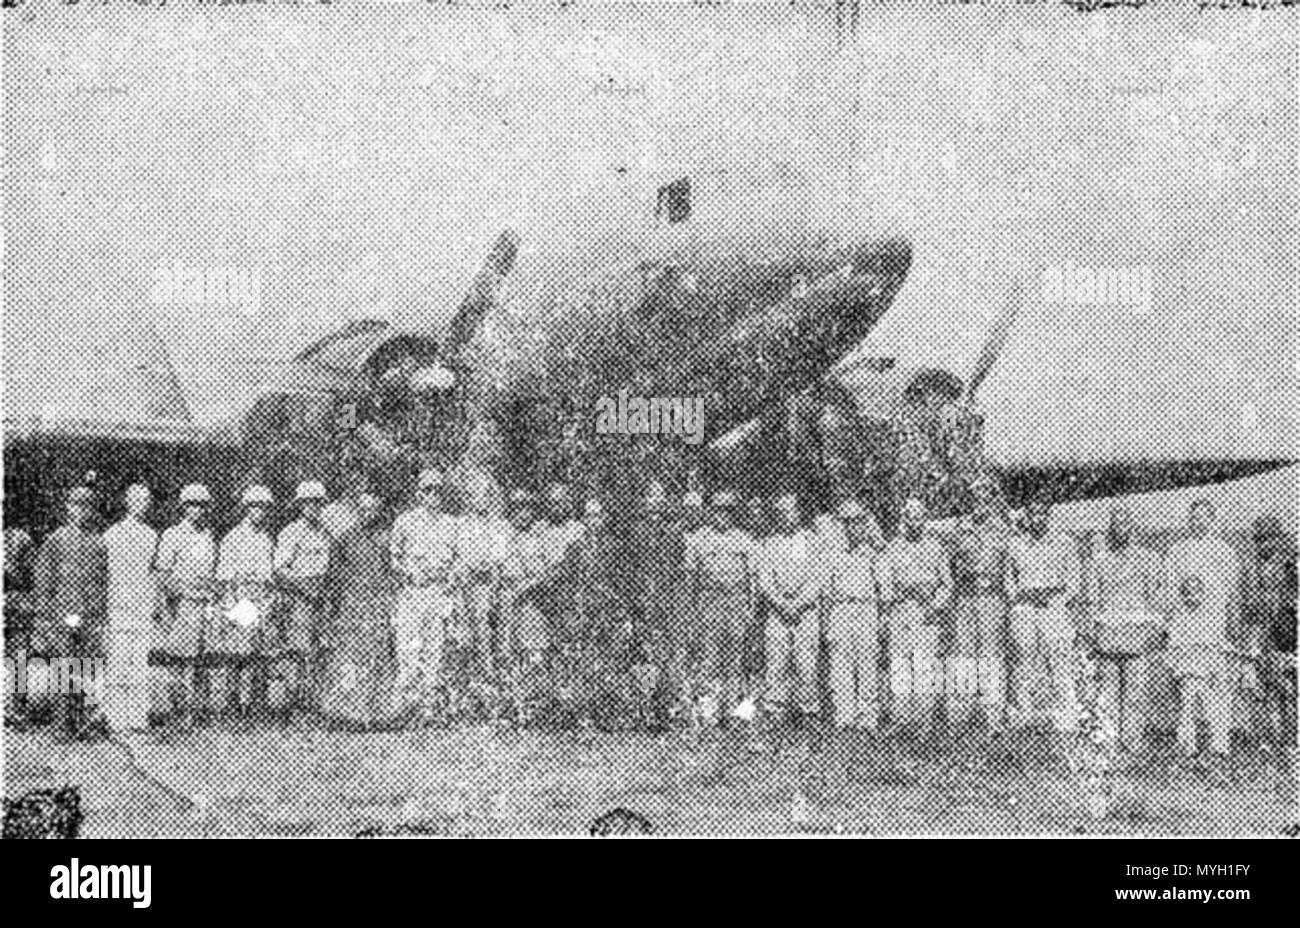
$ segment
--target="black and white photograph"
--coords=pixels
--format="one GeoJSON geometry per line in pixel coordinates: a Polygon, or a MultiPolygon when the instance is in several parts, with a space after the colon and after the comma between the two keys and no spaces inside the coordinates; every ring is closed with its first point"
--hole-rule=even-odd
{"type": "MultiPolygon", "coordinates": [[[[918,2],[245,2],[3,2],[3,838],[1279,838],[1297,835],[1297,704],[1297,9],[1285,3],[918,2]]],[[[1159,892],[1200,875],[1228,894],[1250,860],[1126,857],[1159,892]]],[[[51,898],[98,899],[101,854],[52,871],[51,898]]],[[[147,876],[112,887],[149,906],[147,876]]]]}

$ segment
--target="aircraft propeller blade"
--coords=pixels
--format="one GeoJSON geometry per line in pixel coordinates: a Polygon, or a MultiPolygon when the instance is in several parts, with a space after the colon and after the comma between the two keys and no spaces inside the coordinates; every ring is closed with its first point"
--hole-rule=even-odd
{"type": "Polygon", "coordinates": [[[497,239],[461,303],[449,327],[445,348],[447,357],[453,357],[470,341],[481,322],[494,303],[501,284],[513,268],[518,252],[519,236],[507,228],[497,239]]]}
{"type": "Polygon", "coordinates": [[[1011,287],[1005,307],[992,326],[967,380],[966,392],[968,398],[973,398],[978,388],[992,368],[1006,344],[1023,301],[1023,290],[1019,280],[1015,280],[1011,287]]]}

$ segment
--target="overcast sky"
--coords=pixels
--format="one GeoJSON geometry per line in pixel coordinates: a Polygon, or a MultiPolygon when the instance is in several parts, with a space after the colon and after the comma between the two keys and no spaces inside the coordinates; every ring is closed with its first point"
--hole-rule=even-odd
{"type": "Polygon", "coordinates": [[[672,177],[759,158],[792,163],[812,182],[811,213],[839,232],[901,232],[915,247],[911,276],[868,349],[966,373],[1013,277],[1026,281],[1028,298],[1002,361],[984,387],[992,447],[1000,458],[1293,454],[1296,392],[1296,14],[1138,10],[1086,16],[1053,6],[864,13],[855,40],[838,45],[829,11],[747,6],[718,10],[671,7],[484,12],[431,7],[134,10],[120,4],[108,9],[41,9],[30,22],[4,17],[6,192],[5,377],[9,409],[32,408],[71,390],[104,409],[104,384],[146,352],[143,321],[150,318],[188,383],[197,415],[218,409],[250,379],[248,364],[284,356],[350,317],[382,315],[420,328],[446,318],[498,231],[518,227],[531,261],[582,248],[589,231],[647,221],[656,185],[672,177]],[[262,286],[257,312],[150,306],[152,274],[176,263],[255,270],[262,286]],[[1061,266],[1151,270],[1152,307],[1051,305],[1041,298],[1043,268],[1061,266]]]}

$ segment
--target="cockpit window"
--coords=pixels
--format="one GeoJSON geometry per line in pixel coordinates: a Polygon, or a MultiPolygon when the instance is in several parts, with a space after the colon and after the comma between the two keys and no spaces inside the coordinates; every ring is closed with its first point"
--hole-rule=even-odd
{"type": "Polygon", "coordinates": [[[681,178],[659,188],[655,214],[656,220],[665,219],[671,225],[687,220],[691,214],[691,184],[689,178],[681,178]]]}

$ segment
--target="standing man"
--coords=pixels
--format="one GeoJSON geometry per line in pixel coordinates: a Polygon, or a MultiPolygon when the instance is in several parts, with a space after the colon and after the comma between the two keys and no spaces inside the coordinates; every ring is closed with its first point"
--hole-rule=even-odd
{"type": "Polygon", "coordinates": [[[360,498],[369,491],[369,482],[365,474],[359,471],[350,471],[345,478],[344,489],[340,496],[324,507],[321,514],[321,523],[332,539],[337,540],[348,530],[358,524],[360,517],[360,498]]]}
{"type": "Polygon", "coordinates": [[[777,525],[762,549],[759,584],[770,605],[766,637],[766,700],[772,707],[810,717],[815,716],[820,709],[816,675],[820,630],[818,608],[822,591],[822,575],[816,534],[803,524],[803,517],[796,495],[788,493],[778,497],[775,505],[777,525]]]}
{"type": "Polygon", "coordinates": [[[322,638],[324,655],[321,711],[331,725],[355,730],[383,726],[392,720],[392,692],[393,674],[391,617],[393,580],[388,564],[390,537],[382,522],[383,504],[375,495],[363,491],[355,502],[358,519],[335,543],[331,564],[328,618],[322,638]]]}
{"type": "Polygon", "coordinates": [[[632,579],[637,585],[635,592],[636,608],[642,638],[647,641],[650,660],[662,669],[666,692],[678,692],[684,676],[683,660],[687,652],[689,624],[685,613],[687,592],[685,537],[680,522],[671,516],[666,492],[662,484],[654,482],[649,486],[644,502],[643,522],[630,535],[636,549],[632,579]]]}
{"type": "Polygon", "coordinates": [[[228,709],[244,718],[252,712],[254,689],[254,659],[262,631],[268,624],[274,597],[274,544],[265,523],[273,498],[268,487],[257,485],[248,488],[242,496],[243,518],[223,539],[219,548],[216,574],[220,604],[208,650],[222,665],[212,672],[212,703],[220,710],[228,709]]]}
{"type": "Polygon", "coordinates": [[[846,548],[827,554],[825,594],[826,633],[829,649],[829,679],[835,723],[839,726],[876,731],[880,713],[878,687],[880,630],[877,604],[879,597],[875,562],[885,545],[878,526],[868,511],[855,500],[849,498],[837,508],[836,515],[842,526],[846,543],[846,548]]]}
{"type": "Polygon", "coordinates": [[[494,485],[483,479],[469,481],[467,512],[461,520],[459,537],[460,573],[464,601],[466,630],[476,658],[479,673],[488,678],[496,676],[499,653],[502,648],[497,610],[501,568],[511,531],[509,522],[501,515],[494,485]]]}
{"type": "Polygon", "coordinates": [[[1180,704],[1177,729],[1178,744],[1185,756],[1198,754],[1197,719],[1203,716],[1210,730],[1210,750],[1221,759],[1229,754],[1235,679],[1228,656],[1231,649],[1226,621],[1226,613],[1217,609],[1207,609],[1206,587],[1198,574],[1182,574],[1169,625],[1168,658],[1178,684],[1180,704]]]}
{"type": "Polygon", "coordinates": [[[402,711],[417,713],[423,721],[431,721],[435,713],[434,700],[441,670],[446,629],[456,609],[453,585],[453,571],[459,559],[459,520],[446,511],[443,474],[439,471],[427,468],[418,475],[418,504],[397,518],[394,524],[390,546],[391,562],[400,586],[393,618],[395,645],[398,668],[397,692],[402,711]]]}
{"type": "MultiPolygon", "coordinates": [[[[996,510],[996,490],[988,476],[980,476],[972,485],[973,511],[958,524],[952,561],[955,637],[952,654],[976,668],[972,678],[984,683],[991,680],[990,671],[1003,681],[1006,673],[1005,650],[1007,615],[1006,590],[1010,528],[996,510]]],[[[999,693],[949,694],[950,719],[962,725],[969,724],[981,710],[986,724],[993,730],[1000,730],[1003,723],[1002,697],[1006,686],[999,686],[999,693]]]]}
{"type": "Polygon", "coordinates": [[[552,484],[547,492],[546,507],[547,524],[543,532],[548,568],[545,579],[534,591],[535,600],[547,617],[550,629],[551,646],[561,652],[571,643],[579,620],[578,609],[579,586],[581,582],[570,556],[572,547],[584,534],[584,525],[575,515],[574,501],[566,484],[559,482],[552,484]]]}
{"type": "Polygon", "coordinates": [[[1013,689],[1020,723],[1032,717],[1035,692],[1045,682],[1050,688],[1050,715],[1058,732],[1073,732],[1077,721],[1074,652],[1076,632],[1070,610],[1079,596],[1081,579],[1076,546],[1069,537],[1049,531],[1051,506],[1047,501],[1035,501],[1025,508],[1024,533],[1013,538],[1009,546],[1009,583],[1012,605],[1010,631],[1016,654],[1013,689]]]}
{"type": "Polygon", "coordinates": [[[166,714],[188,724],[200,710],[195,698],[200,661],[205,652],[205,638],[213,605],[216,547],[206,519],[211,498],[206,486],[191,483],[183,488],[180,495],[182,514],[179,522],[162,533],[154,564],[164,596],[163,619],[156,648],[168,675],[164,705],[166,714]]]}
{"type": "Polygon", "coordinates": [[[900,532],[886,548],[878,564],[878,580],[882,603],[887,611],[889,669],[892,695],[891,726],[929,737],[942,681],[937,679],[939,630],[938,615],[950,602],[952,583],[948,556],[939,540],[927,530],[928,512],[923,502],[914,497],[905,500],[900,521],[900,532]]]}
{"type": "MultiPolygon", "coordinates": [[[[1210,499],[1201,497],[1194,500],[1189,508],[1188,537],[1171,545],[1166,553],[1161,583],[1161,590],[1171,611],[1177,611],[1182,604],[1181,592],[1184,581],[1194,577],[1200,581],[1199,621],[1208,626],[1221,622],[1229,641],[1240,645],[1240,587],[1241,569],[1236,553],[1217,530],[1217,513],[1210,499]]],[[[1229,695],[1229,714],[1233,696],[1229,695]]]]}
{"type": "Polygon", "coordinates": [[[717,712],[723,716],[739,701],[744,683],[741,658],[742,638],[752,610],[755,596],[754,583],[759,553],[752,539],[734,524],[735,494],[722,490],[712,500],[712,525],[701,530],[686,552],[691,598],[696,624],[692,637],[694,658],[707,682],[718,689],[717,712]]]}
{"type": "MultiPolygon", "coordinates": [[[[80,486],[70,490],[67,498],[65,524],[46,537],[37,552],[33,571],[37,619],[32,651],[57,660],[94,660],[102,658],[107,586],[107,553],[103,540],[93,527],[93,493],[88,487],[80,486]]],[[[88,722],[87,702],[95,704],[100,696],[96,689],[102,681],[90,678],[83,663],[81,677],[71,682],[73,691],[56,695],[61,723],[68,737],[77,737],[88,722]]]]}
{"type": "Polygon", "coordinates": [[[1260,654],[1263,695],[1262,734],[1267,734],[1279,746],[1296,745],[1296,728],[1297,556],[1294,536],[1287,533],[1278,519],[1272,516],[1262,516],[1254,522],[1250,558],[1244,581],[1243,600],[1243,617],[1248,630],[1248,645],[1260,654]]]}
{"type": "Polygon", "coordinates": [[[604,506],[598,498],[586,500],[583,511],[583,532],[570,549],[577,581],[575,606],[577,629],[584,640],[609,638],[608,632],[623,624],[627,617],[619,574],[621,557],[616,537],[609,529],[604,506]]]}
{"type": "Polygon", "coordinates": [[[502,569],[501,621],[506,653],[511,658],[509,679],[513,682],[512,691],[516,716],[521,723],[528,723],[532,713],[550,691],[549,671],[547,656],[550,645],[549,629],[546,617],[535,601],[536,592],[545,581],[551,566],[547,555],[546,525],[535,518],[535,498],[527,491],[519,488],[510,497],[510,515],[513,531],[502,569]]]}
{"type": "Polygon", "coordinates": [[[1117,505],[1111,511],[1109,526],[1102,549],[1093,557],[1090,587],[1096,627],[1093,635],[1099,647],[1100,693],[1104,709],[1111,713],[1123,748],[1132,752],[1140,751],[1145,729],[1148,662],[1145,652],[1135,650],[1144,631],[1149,631],[1152,641],[1163,624],[1160,606],[1160,560],[1155,551],[1132,542],[1134,518],[1127,506],[1117,505]]]}
{"type": "Polygon", "coordinates": [[[283,528],[277,538],[273,556],[275,578],[281,592],[279,629],[273,652],[276,666],[271,686],[273,707],[285,714],[295,708],[314,708],[318,697],[318,634],[327,600],[327,582],[332,541],[320,519],[326,498],[324,486],[316,481],[303,481],[296,487],[295,498],[300,516],[283,528]]]}
{"type": "MultiPolygon", "coordinates": [[[[756,589],[754,606],[744,638],[743,651],[743,664],[747,692],[755,692],[760,689],[765,673],[765,643],[769,605],[767,599],[756,589]]],[[[747,507],[745,529],[753,540],[757,551],[762,551],[770,534],[772,521],[765,502],[760,496],[750,497],[747,507]]]]}
{"type": "Polygon", "coordinates": [[[152,503],[152,494],[146,486],[134,483],[125,493],[125,517],[105,531],[104,542],[107,554],[108,583],[107,604],[108,615],[106,716],[113,731],[141,730],[147,728],[150,705],[149,660],[159,588],[151,571],[158,544],[158,533],[143,521],[152,503]]]}
{"type": "MultiPolygon", "coordinates": [[[[31,647],[32,624],[36,615],[32,591],[32,560],[37,550],[30,535],[22,529],[9,527],[4,530],[4,581],[2,589],[3,603],[2,613],[4,638],[4,656],[18,659],[19,652],[28,653],[31,647]]],[[[4,719],[20,719],[26,716],[28,709],[26,694],[15,689],[4,696],[4,719]]]]}

